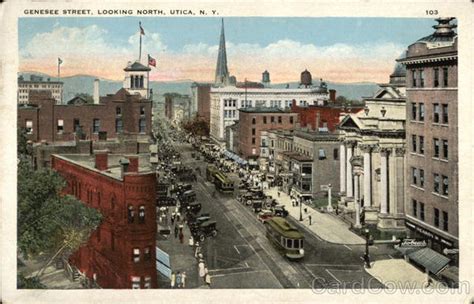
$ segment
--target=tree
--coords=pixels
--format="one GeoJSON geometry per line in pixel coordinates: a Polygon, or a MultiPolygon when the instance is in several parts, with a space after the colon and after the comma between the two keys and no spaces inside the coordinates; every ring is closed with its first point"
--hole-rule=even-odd
{"type": "MultiPolygon", "coordinates": [[[[25,141],[23,132],[19,132],[18,144],[18,206],[17,210],[18,246],[19,253],[25,258],[33,258],[45,253],[52,257],[42,268],[46,268],[56,257],[67,249],[71,252],[75,251],[83,243],[87,241],[91,232],[100,224],[101,218],[100,212],[87,206],[72,196],[62,195],[61,191],[65,185],[64,179],[55,171],[47,169],[34,170],[30,159],[27,155],[30,149],[25,141]]],[[[27,285],[35,282],[25,281],[18,277],[18,285],[27,285]]],[[[42,269],[37,275],[38,279],[42,273],[42,269]]]]}

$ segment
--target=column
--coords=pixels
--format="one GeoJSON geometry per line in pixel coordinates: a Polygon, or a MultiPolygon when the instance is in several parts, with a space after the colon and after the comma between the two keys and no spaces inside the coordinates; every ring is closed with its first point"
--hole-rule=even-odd
{"type": "Polygon", "coordinates": [[[354,227],[357,228],[361,228],[360,217],[360,206],[359,187],[359,175],[357,172],[354,176],[354,194],[355,210],[356,212],[355,217],[355,223],[354,227]]]}
{"type": "Polygon", "coordinates": [[[371,195],[372,191],[371,186],[371,178],[372,180],[371,171],[371,147],[366,145],[363,149],[364,155],[364,187],[364,206],[366,206],[370,207],[372,204],[372,199],[371,195]]]}
{"type": "Polygon", "coordinates": [[[352,151],[353,147],[352,143],[347,144],[347,148],[346,165],[347,163],[346,170],[346,197],[353,197],[353,184],[352,169],[352,165],[350,161],[352,157],[352,151]]]}
{"type": "Polygon", "coordinates": [[[388,175],[387,168],[388,162],[387,157],[388,159],[388,153],[389,153],[387,149],[381,149],[380,151],[381,163],[381,173],[380,194],[380,213],[383,214],[387,214],[388,210],[388,190],[387,186],[388,180],[388,175]]]}
{"type": "Polygon", "coordinates": [[[340,152],[340,193],[345,193],[346,191],[346,151],[345,146],[343,141],[340,145],[339,154],[340,152]]]}
{"type": "Polygon", "coordinates": [[[332,186],[330,183],[328,186],[328,201],[327,210],[328,212],[332,212],[333,211],[332,204],[332,186]]]}

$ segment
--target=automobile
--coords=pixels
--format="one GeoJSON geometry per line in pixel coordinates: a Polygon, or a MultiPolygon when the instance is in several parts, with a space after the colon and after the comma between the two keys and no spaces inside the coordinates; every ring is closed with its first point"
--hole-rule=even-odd
{"type": "Polygon", "coordinates": [[[284,217],[288,216],[289,212],[286,210],[284,205],[278,205],[272,208],[274,215],[275,216],[284,217]]]}
{"type": "Polygon", "coordinates": [[[194,202],[196,203],[191,203],[187,206],[187,210],[193,213],[198,213],[201,209],[202,207],[200,203],[194,202]]]}
{"type": "Polygon", "coordinates": [[[208,221],[201,223],[195,232],[195,234],[200,241],[202,242],[204,241],[206,237],[213,236],[211,237],[216,237],[218,231],[216,227],[216,221],[208,221]]]}
{"type": "Polygon", "coordinates": [[[196,155],[195,152],[192,152],[191,155],[192,158],[195,158],[196,155]]]}
{"type": "Polygon", "coordinates": [[[264,223],[272,218],[274,215],[272,210],[264,209],[258,213],[257,218],[260,222],[264,223]]]}
{"type": "Polygon", "coordinates": [[[263,201],[259,200],[255,200],[253,201],[252,202],[251,207],[255,213],[256,213],[262,210],[263,205],[263,201]]]}

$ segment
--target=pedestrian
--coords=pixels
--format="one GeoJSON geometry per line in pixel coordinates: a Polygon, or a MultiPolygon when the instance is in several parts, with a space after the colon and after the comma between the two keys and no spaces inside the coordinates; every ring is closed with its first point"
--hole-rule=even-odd
{"type": "Polygon", "coordinates": [[[178,270],[176,277],[176,287],[179,288],[181,287],[182,279],[181,273],[178,270]]]}
{"type": "Polygon", "coordinates": [[[278,197],[280,197],[280,191],[277,192],[278,197]]]}
{"type": "Polygon", "coordinates": [[[203,260],[200,260],[199,265],[198,263],[199,271],[199,276],[204,279],[205,275],[205,266],[203,260]]]}
{"type": "Polygon", "coordinates": [[[190,236],[189,239],[188,243],[190,247],[191,245],[191,248],[194,244],[194,241],[192,236],[190,236]]]}
{"type": "Polygon", "coordinates": [[[312,223],[312,217],[310,214],[308,217],[309,221],[309,225],[313,224],[312,223]]]}
{"type": "Polygon", "coordinates": [[[176,280],[176,276],[175,272],[172,272],[171,275],[171,281],[170,283],[172,289],[173,287],[174,289],[176,280]]]}
{"type": "Polygon", "coordinates": [[[185,288],[186,278],[186,272],[183,272],[181,276],[181,284],[182,288],[185,288]]]}
{"type": "Polygon", "coordinates": [[[178,212],[176,215],[176,221],[178,222],[180,220],[181,214],[178,212]]]}
{"type": "Polygon", "coordinates": [[[211,276],[208,274],[206,274],[205,277],[205,281],[208,287],[209,286],[210,288],[211,284],[211,276]]]}
{"type": "Polygon", "coordinates": [[[336,206],[336,215],[340,214],[339,213],[338,206],[336,206]]]}
{"type": "Polygon", "coordinates": [[[177,213],[173,212],[171,216],[171,224],[174,225],[175,215],[177,213]]]}
{"type": "Polygon", "coordinates": [[[183,244],[184,240],[184,235],[182,231],[179,233],[179,239],[181,244],[183,244]]]}
{"type": "Polygon", "coordinates": [[[175,238],[179,237],[178,236],[178,226],[176,225],[175,224],[174,233],[175,238]]]}

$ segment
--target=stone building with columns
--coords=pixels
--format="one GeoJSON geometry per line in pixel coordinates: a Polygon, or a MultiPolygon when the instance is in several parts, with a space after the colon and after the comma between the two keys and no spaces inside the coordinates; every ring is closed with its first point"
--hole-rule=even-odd
{"type": "Polygon", "coordinates": [[[405,126],[406,114],[405,79],[406,71],[401,64],[397,64],[388,84],[379,84],[379,90],[371,97],[364,99],[366,104],[364,111],[344,117],[338,128],[341,132],[339,149],[340,157],[340,207],[344,216],[352,220],[356,228],[360,228],[363,220],[367,225],[376,225],[381,230],[404,230],[405,172],[405,126]]]}

